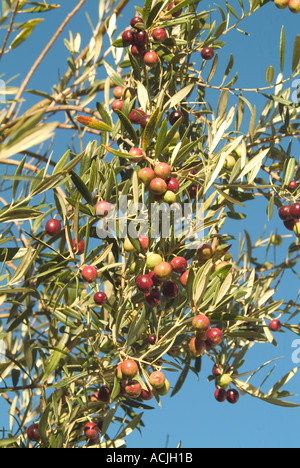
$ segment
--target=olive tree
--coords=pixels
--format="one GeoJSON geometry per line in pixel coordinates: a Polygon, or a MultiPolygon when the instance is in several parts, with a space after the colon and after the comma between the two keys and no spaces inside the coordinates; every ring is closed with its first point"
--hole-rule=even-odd
{"type": "MultiPolygon", "coordinates": [[[[245,393],[271,404],[287,407],[298,407],[284,387],[299,369],[293,368],[265,393],[251,383],[259,370],[267,381],[269,362],[262,361],[258,370],[247,368],[247,353],[254,345],[276,344],[276,333],[288,331],[299,335],[298,317],[299,305],[289,298],[273,299],[286,272],[295,270],[299,256],[300,216],[298,180],[300,167],[293,150],[299,142],[299,105],[290,84],[299,73],[300,41],[296,31],[290,76],[284,76],[285,32],[283,27],[279,41],[281,72],[276,78],[273,65],[266,66],[266,85],[262,88],[240,89],[232,54],[219,82],[218,57],[232,31],[241,29],[246,18],[263,13],[267,1],[251,0],[211,7],[203,0],[148,0],[136,7],[127,0],[95,2],[96,27],[91,23],[90,39],[85,45],[77,31],[66,33],[70,20],[86,6],[83,0],[72,8],[16,89],[6,71],[3,82],[0,120],[1,207],[0,211],[1,391],[9,416],[1,441],[3,447],[28,448],[123,447],[132,430],[143,430],[143,414],[182,390],[189,371],[199,376],[203,359],[211,362],[213,371],[207,378],[216,384],[215,399],[235,404],[245,393]],[[284,263],[269,262],[256,255],[257,246],[277,248],[283,239],[276,233],[266,240],[253,240],[245,227],[242,209],[258,197],[265,206],[267,221],[276,215],[292,237],[284,263]],[[30,81],[62,35],[68,55],[65,71],[53,89],[30,89],[30,81]],[[52,148],[57,136],[63,135],[61,153],[53,155],[52,148]],[[229,230],[232,217],[241,225],[239,236],[229,230]],[[258,95],[266,101],[259,116],[254,101],[258,95]],[[217,106],[207,99],[208,93],[216,95],[217,106]],[[120,26],[125,7],[127,23],[120,26]]],[[[2,41],[0,59],[27,47],[28,38],[36,35],[58,4],[8,0],[2,2],[2,41]]],[[[290,15],[300,11],[293,0],[290,15]]]]}

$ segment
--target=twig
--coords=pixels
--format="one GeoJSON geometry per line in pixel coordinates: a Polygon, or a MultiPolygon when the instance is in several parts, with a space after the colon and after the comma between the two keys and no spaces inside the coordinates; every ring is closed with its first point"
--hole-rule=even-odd
{"type": "MultiPolygon", "coordinates": [[[[16,160],[9,159],[3,160],[0,159],[0,164],[3,163],[15,166],[19,166],[20,162],[16,160]]],[[[24,165],[25,168],[30,170],[37,173],[38,169],[36,166],[26,163],[24,165]]],[[[64,192],[61,188],[62,187],[56,187],[57,192],[61,195],[64,201],[66,202],[66,196],[64,192]]],[[[17,221],[14,222],[17,224],[17,221]]],[[[6,201],[5,203],[7,204],[6,201]]]]}
{"type": "Polygon", "coordinates": [[[261,166],[262,170],[263,170],[267,173],[274,179],[281,182],[281,177],[277,174],[270,170],[270,168],[264,165],[261,166]]]}
{"type": "MultiPolygon", "coordinates": [[[[1,396],[6,400],[9,405],[12,405],[13,404],[13,400],[6,395],[6,393],[2,393],[1,396]]],[[[20,410],[16,407],[15,410],[18,415],[21,422],[23,422],[24,419],[22,414],[20,410]]]]}
{"type": "Polygon", "coordinates": [[[247,147],[252,147],[278,139],[280,139],[288,137],[300,137],[300,130],[297,131],[284,133],[280,134],[277,134],[273,136],[264,138],[259,140],[257,140],[253,143],[248,144],[247,147]]]}
{"type": "Polygon", "coordinates": [[[81,0],[74,9],[67,16],[52,38],[33,65],[24,80],[16,95],[14,103],[12,103],[7,115],[6,120],[9,120],[12,116],[18,101],[22,95],[34,73],[44,58],[66,26],[72,18],[82,6],[86,0],[81,0]]]}
{"type": "MultiPolygon", "coordinates": [[[[4,122],[1,126],[2,131],[10,128],[14,126],[22,117],[16,118],[10,122],[13,113],[16,106],[16,101],[11,107],[5,119],[5,124],[4,122]]],[[[35,113],[46,109],[49,105],[51,106],[52,102],[49,97],[49,99],[45,99],[36,104],[23,115],[28,115],[28,117],[35,113]]],[[[63,89],[58,96],[56,92],[52,97],[54,101],[54,105],[60,99],[65,99],[72,96],[71,88],[67,89],[63,89]]],[[[106,24],[114,13],[119,16],[129,1],[130,0],[121,0],[106,21],[106,24]]],[[[78,63],[84,59],[89,50],[90,45],[88,44],[82,52],[78,56],[75,62],[78,63]]],[[[61,81],[66,84],[72,77],[72,72],[68,69],[61,81]]],[[[97,35],[99,32],[104,35],[106,33],[107,27],[105,23],[101,28],[99,24],[96,29],[97,35]]],[[[98,90],[98,91],[105,88],[102,84],[98,90]]],[[[21,95],[23,93],[24,89],[22,89],[21,95]]],[[[74,86],[78,83],[75,82],[73,86],[74,86]]],[[[25,86],[27,86],[27,82],[25,86]]],[[[111,85],[113,86],[113,82],[111,85]]],[[[20,93],[21,87],[19,91],[20,93]]]]}
{"type": "Polygon", "coordinates": [[[3,56],[8,39],[12,31],[12,29],[15,17],[17,13],[19,5],[19,0],[16,3],[16,5],[12,15],[10,23],[8,28],[7,33],[4,39],[2,47],[0,53],[0,61],[2,57],[3,56]]]}
{"type": "MultiPolygon", "coordinates": [[[[19,154],[27,155],[31,157],[32,158],[37,159],[42,162],[49,162],[46,160],[46,156],[42,156],[38,154],[28,150],[24,151],[23,151],[19,154]]],[[[55,167],[56,165],[56,163],[54,161],[50,160],[49,163],[51,166],[55,167]]],[[[5,164],[7,161],[8,160],[5,160],[5,164]]]]}
{"type": "MultiPolygon", "coordinates": [[[[100,29],[99,29],[99,25],[97,25],[96,30],[96,32],[102,35],[106,34],[107,28],[106,24],[109,24],[109,21],[113,14],[116,14],[116,16],[120,16],[119,15],[125,7],[129,1],[130,0],[120,0],[120,1],[111,14],[106,20],[104,24],[102,25],[100,29]]],[[[90,47],[89,43],[82,51],[78,56],[75,61],[76,64],[80,63],[86,56],[89,51],[90,47]]],[[[72,72],[69,68],[68,70],[61,81],[62,82],[66,83],[71,79],[72,75],[72,72]]]]}

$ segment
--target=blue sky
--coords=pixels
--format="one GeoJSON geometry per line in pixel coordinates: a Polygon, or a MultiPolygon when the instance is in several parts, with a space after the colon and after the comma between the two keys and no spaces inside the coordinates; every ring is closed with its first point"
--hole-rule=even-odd
{"type": "MultiPolygon", "coordinates": [[[[164,448],[167,443],[170,448],[176,447],[181,440],[183,448],[204,447],[208,448],[223,447],[272,447],[283,448],[300,446],[300,438],[298,422],[300,409],[286,409],[272,406],[246,395],[242,397],[237,405],[219,404],[214,399],[214,384],[206,382],[211,370],[211,361],[204,358],[199,383],[193,373],[189,375],[181,392],[171,398],[167,396],[162,398],[162,409],[154,403],[155,409],[145,414],[143,420],[146,426],[141,437],[137,431],[128,437],[127,444],[129,448],[147,447],[164,448]]],[[[275,66],[275,77],[279,72],[279,38],[283,24],[286,32],[286,53],[285,72],[288,77],[291,69],[291,56],[295,37],[299,30],[299,17],[286,10],[278,10],[271,1],[265,7],[243,23],[240,27],[251,35],[247,36],[233,30],[226,38],[226,45],[219,54],[219,69],[225,70],[231,52],[234,56],[234,72],[239,71],[239,80],[235,86],[253,88],[266,85],[265,72],[269,65],[275,66]]],[[[63,38],[69,38],[68,30],[81,32],[83,46],[90,37],[90,27],[83,11],[88,11],[95,25],[97,21],[97,0],[88,0],[82,12],[73,19],[30,82],[29,88],[50,92],[51,86],[57,82],[57,78],[65,72],[67,52],[63,44],[63,38]]],[[[64,1],[60,9],[49,13],[40,27],[27,41],[26,51],[22,46],[6,56],[1,63],[0,75],[5,74],[5,80],[20,73],[10,85],[19,85],[22,77],[28,72],[30,65],[47,43],[73,3],[64,1]]],[[[283,375],[295,366],[291,358],[293,350],[292,343],[298,337],[288,332],[276,336],[280,345],[277,349],[269,345],[256,345],[251,351],[244,370],[253,370],[264,362],[277,357],[282,357],[276,364],[276,370],[267,385],[273,384],[283,375]]],[[[265,200],[251,202],[247,208],[247,217],[243,222],[231,221],[225,226],[225,230],[235,235],[237,240],[233,247],[233,255],[237,250],[238,234],[246,228],[254,239],[258,238],[266,226],[266,238],[277,229],[280,234],[288,234],[275,214],[270,223],[267,222],[266,211],[267,205],[265,200]]],[[[279,289],[278,296],[287,299],[296,299],[299,291],[299,280],[294,274],[288,274],[279,289]]],[[[129,3],[118,23],[118,34],[124,29],[134,14],[134,4],[142,5],[141,1],[134,3],[129,3]]],[[[54,146],[54,160],[64,153],[68,142],[65,137],[59,137],[54,146]]],[[[284,259],[287,249],[294,237],[285,238],[277,253],[277,259],[284,259]]],[[[300,386],[300,373],[288,384],[288,388],[293,393],[298,395],[300,386]]],[[[258,107],[257,115],[266,101],[249,92],[246,97],[258,107]]],[[[218,92],[211,90],[207,95],[207,99],[215,106],[219,97],[218,92]]],[[[294,144],[292,153],[298,162],[299,144],[294,144]]],[[[207,9],[215,3],[203,0],[203,9],[207,9]]],[[[175,383],[177,376],[169,375],[170,384],[175,383]]],[[[262,373],[256,384],[264,380],[262,373]]],[[[300,395],[292,400],[300,403],[300,395]]]]}

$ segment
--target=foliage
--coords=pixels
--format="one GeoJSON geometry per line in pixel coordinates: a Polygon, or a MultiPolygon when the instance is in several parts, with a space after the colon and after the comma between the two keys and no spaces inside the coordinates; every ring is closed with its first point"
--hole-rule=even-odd
{"type": "MultiPolygon", "coordinates": [[[[170,394],[174,395],[181,390],[188,372],[200,373],[202,359],[208,359],[228,370],[237,389],[272,404],[293,408],[289,392],[281,389],[298,370],[294,368],[266,393],[250,384],[252,377],[271,363],[263,363],[259,369],[241,373],[239,369],[247,364],[247,351],[257,343],[278,344],[267,323],[272,319],[286,317],[282,327],[299,335],[299,327],[294,324],[299,310],[298,303],[272,299],[286,270],[295,268],[300,244],[295,236],[284,264],[267,263],[257,257],[255,249],[264,244],[263,239],[253,242],[245,229],[240,235],[237,258],[231,258],[230,247],[238,242],[232,233],[225,232],[227,219],[244,220],[242,209],[257,196],[266,198],[268,220],[282,204],[296,201],[300,190],[291,193],[287,185],[299,176],[298,162],[293,156],[292,144],[299,139],[299,106],[292,100],[290,83],[299,73],[300,41],[296,35],[290,77],[284,77],[285,33],[283,27],[280,42],[280,73],[275,80],[275,69],[271,64],[266,71],[267,87],[248,90],[236,88],[238,77],[231,54],[221,84],[214,81],[220,52],[229,33],[240,28],[245,18],[260,14],[267,2],[239,0],[237,9],[228,4],[207,9],[207,2],[183,0],[170,13],[183,9],[181,15],[173,17],[166,9],[168,2],[146,0],[144,7],[136,7],[150,36],[155,27],[165,28],[169,37],[163,44],[150,40],[149,47],[158,54],[159,62],[155,68],[147,67],[124,46],[116,21],[125,7],[134,15],[134,7],[123,0],[119,3],[99,0],[99,22],[92,30],[90,42],[83,48],[80,35],[71,33],[64,42],[69,54],[67,61],[68,69],[51,92],[29,89],[28,83],[71,18],[85,4],[84,0],[77,4],[33,65],[19,88],[5,87],[7,100],[0,113],[0,161],[3,173],[0,217],[1,301],[1,337],[5,351],[0,364],[2,395],[9,405],[11,426],[1,441],[2,446],[29,447],[26,429],[34,421],[38,421],[41,440],[35,445],[50,448],[87,446],[83,428],[87,421],[95,421],[100,429],[99,447],[121,447],[132,430],[143,430],[142,413],[167,399],[154,389],[152,402],[127,397],[116,372],[119,363],[130,357],[139,365],[139,373],[135,378],[146,391],[151,372],[158,370],[179,374],[170,394]],[[175,199],[178,207],[193,206],[189,229],[179,233],[171,225],[167,237],[152,234],[150,222],[143,234],[149,237],[149,251],[159,253],[167,261],[181,255],[189,262],[187,287],[181,285],[178,274],[172,274],[180,293],[173,299],[163,297],[157,307],[150,306],[136,286],[136,276],[146,272],[146,253],[131,231],[124,235],[125,220],[132,229],[143,222],[137,207],[147,208],[154,200],[150,191],[137,177],[141,167],[154,167],[156,161],[167,162],[181,185],[175,199]],[[223,332],[224,342],[207,350],[204,356],[194,356],[188,344],[195,335],[191,320],[201,311],[223,332]],[[106,226],[96,213],[96,202],[106,200],[115,208],[109,233],[100,239],[106,226]],[[58,132],[66,133],[69,147],[55,161],[50,148],[58,132]],[[121,86],[129,90],[121,110],[112,112],[112,88],[121,86]],[[214,256],[206,261],[199,261],[196,251],[203,228],[205,236],[200,240],[213,246],[214,256]],[[129,117],[132,108],[140,108],[151,117],[145,128],[133,124],[129,117]],[[46,220],[54,216],[61,221],[63,229],[57,236],[49,237],[45,231],[46,220]],[[97,267],[97,284],[86,283],[80,275],[85,264],[97,267]],[[201,60],[201,69],[196,69],[199,53],[210,45],[216,53],[211,61],[201,60]],[[103,384],[110,387],[110,402],[104,402],[93,396],[103,384]],[[259,117],[251,100],[253,94],[265,97],[265,106],[259,117]],[[102,306],[96,306],[93,297],[98,290],[104,290],[109,300],[102,306]],[[137,163],[128,151],[135,145],[143,149],[143,158],[137,163]],[[206,99],[208,89],[220,95],[215,109],[206,99]],[[181,110],[183,118],[171,125],[168,118],[174,109],[181,110]],[[84,253],[77,255],[71,242],[85,240],[84,253]],[[128,235],[135,249],[129,253],[124,250],[124,239],[128,235]],[[118,208],[123,196],[130,204],[125,214],[118,208]],[[26,107],[25,93],[36,98],[37,103],[26,107]],[[282,138],[291,139],[287,151],[282,144],[282,138]],[[234,156],[234,165],[227,166],[228,156],[234,156]],[[151,346],[147,338],[154,333],[156,340],[151,346]],[[199,219],[199,205],[203,211],[203,219],[199,219]],[[75,139],[82,149],[77,153],[75,139]]],[[[2,27],[6,30],[0,57],[22,46],[26,52],[26,40],[38,31],[52,10],[59,8],[57,4],[10,0],[3,3],[2,27]]]]}

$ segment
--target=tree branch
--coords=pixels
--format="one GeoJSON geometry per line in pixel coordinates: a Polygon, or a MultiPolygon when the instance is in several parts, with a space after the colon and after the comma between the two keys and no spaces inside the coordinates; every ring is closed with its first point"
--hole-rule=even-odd
{"type": "Polygon", "coordinates": [[[9,110],[7,115],[6,120],[9,120],[12,116],[18,101],[22,95],[34,73],[44,58],[66,26],[72,18],[75,15],[85,2],[87,0],[81,0],[74,9],[67,16],[52,38],[42,52],[31,68],[29,72],[25,78],[15,98],[15,102],[11,106],[9,110]]]}

